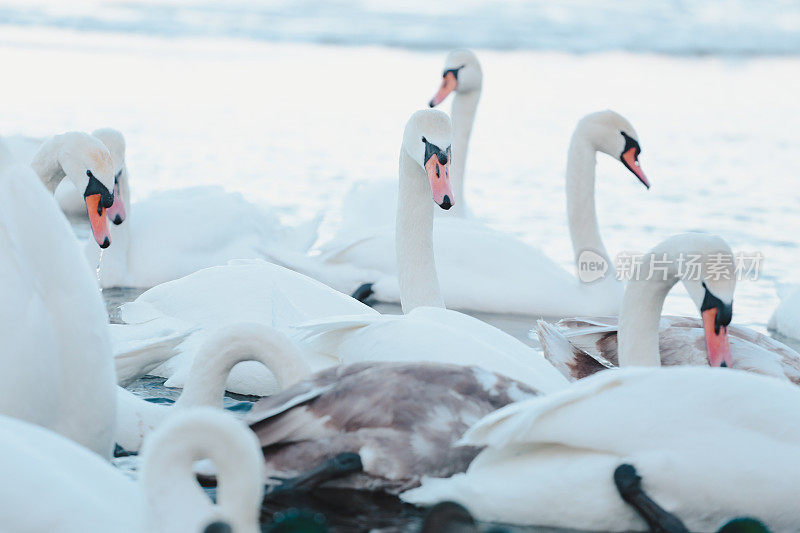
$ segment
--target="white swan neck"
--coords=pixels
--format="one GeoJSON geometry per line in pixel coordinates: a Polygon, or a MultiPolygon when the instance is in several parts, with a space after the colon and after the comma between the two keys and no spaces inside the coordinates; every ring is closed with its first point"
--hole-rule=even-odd
{"type": "Polygon", "coordinates": [[[618,358],[620,367],[637,366],[661,366],[659,342],[659,326],[664,302],[670,290],[680,278],[672,265],[676,264],[673,254],[664,255],[660,252],[651,252],[643,256],[640,276],[628,282],[624,296],[620,315],[618,333],[618,358]],[[659,271],[650,272],[651,259],[662,261],[665,257],[671,266],[666,274],[659,271]]]}
{"type": "Polygon", "coordinates": [[[59,153],[63,145],[64,141],[63,135],[56,135],[46,140],[40,147],[29,164],[42,182],[53,195],[57,187],[65,175],[59,160],[59,153]]]}
{"type": "Polygon", "coordinates": [[[407,313],[417,307],[428,306],[444,308],[444,303],[440,288],[435,265],[433,245],[433,232],[434,204],[431,193],[428,177],[425,172],[407,153],[404,146],[401,150],[399,169],[399,185],[396,226],[396,252],[398,279],[403,312],[407,313]]]}
{"type": "Polygon", "coordinates": [[[183,391],[174,407],[181,408],[205,406],[212,407],[221,407],[228,376],[235,365],[244,361],[258,361],[268,368],[283,389],[308,376],[311,372],[302,355],[295,345],[285,336],[277,332],[265,332],[261,325],[234,325],[205,342],[196,355],[183,391]]]}
{"type": "Polygon", "coordinates": [[[463,217],[466,209],[464,187],[465,171],[470,139],[475,116],[481,93],[480,89],[467,92],[455,94],[452,104],[451,113],[453,128],[453,146],[450,172],[451,184],[455,198],[454,207],[447,211],[442,211],[440,215],[463,217]]]}
{"type": "Polygon", "coordinates": [[[201,530],[204,525],[217,518],[228,522],[234,531],[252,533],[258,530],[258,512],[263,490],[263,459],[255,436],[243,425],[228,414],[218,410],[197,409],[187,414],[169,419],[146,439],[142,463],[141,480],[150,528],[161,531],[180,530],[201,530]],[[207,459],[213,462],[218,480],[217,505],[213,504],[197,482],[193,469],[194,462],[207,459]]]}
{"type": "Polygon", "coordinates": [[[576,264],[581,253],[586,250],[590,250],[601,255],[612,265],[612,263],[600,236],[595,203],[595,180],[596,150],[585,137],[579,129],[573,134],[568,153],[566,180],[566,187],[568,222],[576,264]]]}

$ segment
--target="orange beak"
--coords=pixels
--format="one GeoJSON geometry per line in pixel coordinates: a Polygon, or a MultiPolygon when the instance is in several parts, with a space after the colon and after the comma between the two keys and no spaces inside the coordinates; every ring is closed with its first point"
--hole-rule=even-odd
{"type": "Polygon", "coordinates": [[[434,201],[443,209],[448,210],[453,206],[454,199],[449,178],[449,159],[445,164],[441,164],[437,154],[432,154],[425,164],[425,169],[428,175],[433,196],[434,201]]]}
{"type": "Polygon", "coordinates": [[[98,245],[102,248],[107,248],[110,244],[110,236],[109,229],[106,217],[106,210],[101,204],[101,194],[93,194],[85,197],[86,204],[90,223],[93,235],[98,245]]]}
{"type": "Polygon", "coordinates": [[[456,76],[453,72],[449,71],[443,76],[442,84],[439,89],[429,103],[429,107],[434,107],[440,104],[452,91],[456,89],[458,84],[456,76]]]}
{"type": "Polygon", "coordinates": [[[726,326],[717,325],[716,321],[718,310],[717,308],[709,308],[702,312],[702,318],[709,362],[710,366],[715,367],[725,366],[730,368],[732,365],[732,358],[726,326]]]}
{"type": "Polygon", "coordinates": [[[125,220],[126,216],[125,206],[119,184],[115,182],[114,193],[114,202],[111,207],[107,209],[107,218],[112,221],[115,225],[119,225],[125,220]]]}
{"type": "Polygon", "coordinates": [[[631,147],[621,155],[621,160],[629,170],[636,175],[639,180],[649,189],[650,188],[650,184],[639,164],[637,150],[635,147],[631,147]]]}

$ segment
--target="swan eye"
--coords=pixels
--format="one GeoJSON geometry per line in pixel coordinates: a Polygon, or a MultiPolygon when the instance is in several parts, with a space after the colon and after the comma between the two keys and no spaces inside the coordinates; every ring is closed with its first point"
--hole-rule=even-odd
{"type": "Polygon", "coordinates": [[[421,139],[423,143],[427,144],[428,143],[427,139],[423,136],[421,139]]]}
{"type": "Polygon", "coordinates": [[[448,73],[452,73],[455,79],[458,80],[458,74],[461,69],[465,67],[466,66],[462,64],[461,66],[451,69],[447,69],[443,72],[442,77],[446,77],[448,73]]]}
{"type": "Polygon", "coordinates": [[[115,179],[115,184],[117,183],[120,176],[121,176],[122,170],[118,171],[120,172],[117,172],[114,179],[115,179]]]}
{"type": "Polygon", "coordinates": [[[624,153],[633,148],[635,149],[634,157],[637,158],[641,153],[641,148],[638,142],[626,133],[624,131],[620,131],[620,135],[621,134],[625,140],[625,146],[622,153],[624,153]]]}
{"type": "Polygon", "coordinates": [[[89,178],[94,178],[93,173],[89,170],[87,170],[86,173],[89,178]]]}

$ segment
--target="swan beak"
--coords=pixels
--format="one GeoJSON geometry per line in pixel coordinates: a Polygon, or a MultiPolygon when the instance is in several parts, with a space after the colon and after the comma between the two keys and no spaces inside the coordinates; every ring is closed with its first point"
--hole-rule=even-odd
{"type": "Polygon", "coordinates": [[[717,324],[717,315],[719,311],[715,306],[702,312],[702,318],[709,362],[712,367],[732,367],[732,359],[727,330],[727,326],[717,324]]]}
{"type": "Polygon", "coordinates": [[[443,209],[448,210],[452,207],[454,198],[451,187],[449,176],[449,160],[446,160],[444,164],[441,163],[438,154],[434,153],[429,158],[425,164],[425,169],[428,175],[433,196],[434,201],[443,209]]]}
{"type": "Polygon", "coordinates": [[[456,76],[452,71],[447,71],[443,77],[442,83],[439,89],[429,103],[429,107],[434,107],[440,104],[452,91],[456,89],[458,84],[456,76]]]}
{"type": "Polygon", "coordinates": [[[121,224],[126,218],[126,214],[124,200],[118,182],[115,182],[114,193],[114,203],[107,210],[107,218],[117,225],[121,224]]]}
{"type": "Polygon", "coordinates": [[[110,244],[110,236],[108,224],[106,217],[106,208],[101,205],[101,194],[92,194],[85,197],[85,201],[87,208],[90,223],[93,235],[98,245],[102,248],[107,248],[110,244]]]}
{"type": "Polygon", "coordinates": [[[623,163],[631,172],[635,174],[640,181],[649,189],[650,188],[650,184],[639,164],[638,157],[638,151],[636,147],[631,147],[622,154],[620,158],[623,163]]]}

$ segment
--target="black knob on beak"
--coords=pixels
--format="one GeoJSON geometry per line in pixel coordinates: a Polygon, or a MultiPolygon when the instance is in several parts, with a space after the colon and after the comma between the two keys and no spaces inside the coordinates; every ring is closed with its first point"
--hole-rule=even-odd
{"type": "Polygon", "coordinates": [[[114,202],[114,196],[113,192],[109,192],[105,191],[101,194],[102,199],[102,203],[103,207],[108,208],[112,207],[112,206],[114,202]]]}

